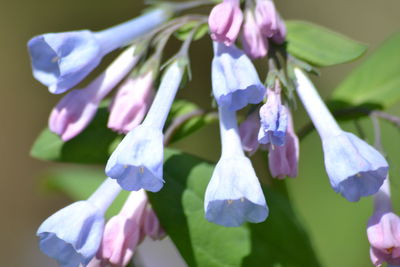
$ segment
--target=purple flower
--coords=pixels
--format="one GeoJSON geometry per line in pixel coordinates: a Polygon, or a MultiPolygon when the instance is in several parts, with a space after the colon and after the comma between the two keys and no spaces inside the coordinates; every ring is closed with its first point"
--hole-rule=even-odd
{"type": "Polygon", "coordinates": [[[278,23],[277,19],[278,15],[274,4],[272,0],[256,0],[255,16],[258,27],[263,35],[264,36],[269,38],[273,36],[276,32],[278,28],[278,23]]]}
{"type": "Polygon", "coordinates": [[[372,263],[376,266],[380,266],[385,262],[394,265],[400,265],[400,219],[397,215],[393,213],[391,200],[390,197],[390,192],[389,179],[386,179],[384,183],[378,192],[374,197],[374,212],[369,220],[367,228],[368,239],[371,245],[370,254],[372,263]]]}
{"type": "Polygon", "coordinates": [[[124,51],[105,71],[89,84],[86,88],[73,90],[63,97],[52,111],[49,120],[49,127],[51,131],[59,135],[64,141],[68,141],[83,131],[92,120],[96,113],[99,105],[101,101],[128,73],[134,66],[140,57],[134,55],[135,47],[131,47],[124,51]]]}
{"type": "Polygon", "coordinates": [[[163,135],[162,130],[173,101],[182,79],[186,65],[181,59],[177,59],[168,67],[163,76],[157,93],[150,109],[143,123],[129,132],[118,146],[109,159],[106,166],[106,172],[109,177],[116,179],[123,189],[130,191],[136,191],[142,188],[152,192],[158,192],[162,187],[164,182],[162,169],[163,161],[163,135]]]}
{"type": "Polygon", "coordinates": [[[297,92],[302,102],[321,138],[323,147],[325,167],[329,177],[331,185],[336,192],[342,194],[348,201],[357,201],[363,196],[367,196],[375,194],[379,189],[383,183],[388,173],[388,165],[384,157],[376,150],[364,141],[353,134],[342,131],[337,123],[318,94],[312,83],[300,69],[295,69],[295,73],[297,80],[297,92]]]}
{"type": "Polygon", "coordinates": [[[230,46],[234,43],[238,36],[243,19],[243,15],[240,6],[240,0],[224,0],[223,2],[215,6],[210,13],[208,21],[212,39],[217,42],[222,42],[226,45],[230,46]]]}
{"type": "Polygon", "coordinates": [[[282,179],[287,176],[292,177],[297,177],[299,154],[299,141],[297,136],[294,131],[292,117],[289,111],[288,113],[288,125],[285,140],[285,144],[282,146],[270,146],[268,155],[269,163],[269,168],[272,176],[282,179]]]}
{"type": "Polygon", "coordinates": [[[268,98],[266,103],[260,109],[261,126],[259,131],[258,138],[259,143],[264,144],[269,144],[278,146],[282,146],[285,144],[285,140],[288,122],[287,108],[281,104],[281,97],[279,84],[280,83],[276,82],[276,86],[274,90],[268,89],[267,94],[268,98]]]}
{"type": "Polygon", "coordinates": [[[49,87],[50,92],[56,94],[62,93],[75,86],[87,76],[100,62],[103,56],[120,47],[128,45],[132,40],[139,36],[148,32],[168,19],[170,15],[170,10],[165,9],[156,9],[139,17],[124,23],[99,32],[93,32],[86,30],[58,33],[49,33],[33,37],[28,43],[28,45],[34,77],[43,84],[49,87]]]}
{"type": "Polygon", "coordinates": [[[110,107],[110,113],[107,127],[117,132],[124,133],[128,132],[141,123],[147,112],[154,97],[153,80],[153,74],[151,71],[136,77],[128,77],[120,87],[110,107]]]}
{"type": "Polygon", "coordinates": [[[250,155],[252,155],[258,150],[259,146],[258,138],[257,138],[260,127],[260,119],[258,109],[257,110],[252,112],[246,119],[246,120],[241,123],[239,127],[239,131],[243,149],[244,151],[249,152],[250,155]]]}
{"type": "Polygon", "coordinates": [[[245,14],[245,22],[243,26],[242,37],[242,44],[245,52],[252,58],[261,58],[267,55],[268,45],[267,38],[262,35],[256,23],[252,9],[246,9],[245,14]]]}
{"type": "Polygon", "coordinates": [[[235,112],[222,107],[219,108],[220,120],[220,127],[222,146],[222,155],[214,170],[212,177],[206,189],[204,206],[206,219],[211,222],[228,227],[234,227],[239,226],[246,221],[256,223],[264,221],[268,215],[268,209],[260,184],[250,161],[244,154],[242,148],[238,131],[235,112]]]}
{"type": "Polygon", "coordinates": [[[48,256],[57,260],[60,266],[65,267],[75,267],[80,264],[87,265],[97,252],[101,242],[104,225],[104,213],[120,191],[121,189],[113,180],[107,179],[92,195],[88,200],[76,202],[60,210],[51,216],[42,223],[37,232],[40,239],[39,243],[41,251],[48,256]]]}
{"type": "Polygon", "coordinates": [[[249,103],[254,104],[260,103],[263,100],[265,92],[265,88],[259,79],[257,72],[249,58],[239,49],[233,45],[228,47],[221,43],[214,42],[214,57],[212,63],[212,84],[214,96],[219,106],[228,108],[233,111],[238,110],[244,107],[249,103]]]}

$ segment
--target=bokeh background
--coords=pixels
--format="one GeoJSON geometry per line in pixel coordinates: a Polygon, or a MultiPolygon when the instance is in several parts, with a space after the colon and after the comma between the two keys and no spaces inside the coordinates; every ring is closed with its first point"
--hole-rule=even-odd
{"type": "MultiPolygon", "coordinates": [[[[46,88],[32,78],[26,46],[26,42],[35,34],[72,30],[84,28],[99,30],[126,20],[139,14],[143,4],[141,0],[121,0],[117,1],[91,0],[81,1],[77,0],[61,1],[47,0],[25,1],[20,0],[10,1],[2,0],[0,12],[0,100],[1,132],[0,143],[1,155],[0,168],[1,172],[0,199],[1,210],[0,229],[0,246],[1,266],[57,266],[39,252],[35,235],[37,227],[47,216],[70,202],[63,196],[44,193],[40,186],[40,175],[45,169],[59,165],[42,162],[29,157],[30,146],[42,128],[46,125],[49,112],[60,97],[49,94],[46,88]]],[[[320,141],[314,132],[301,143],[301,161],[299,178],[287,182],[294,205],[310,234],[321,261],[327,267],[341,266],[359,267],[370,266],[367,240],[365,233],[366,222],[371,213],[371,199],[366,199],[356,203],[349,203],[334,193],[323,170],[323,162],[320,141]]],[[[399,0],[329,0],[277,0],[276,4],[284,18],[308,20],[330,28],[370,45],[369,54],[380,43],[393,33],[400,30],[399,10],[400,4],[399,0]]],[[[191,53],[194,79],[179,95],[188,98],[205,107],[210,107],[210,93],[209,68],[211,57],[210,42],[207,37],[193,46],[191,53]]],[[[190,152],[212,160],[217,160],[219,156],[219,140],[217,126],[212,126],[201,130],[188,139],[180,142],[176,146],[190,152]]],[[[398,203],[400,152],[399,131],[383,121],[384,135],[383,145],[389,157],[396,211],[400,211],[398,203]]],[[[314,80],[325,98],[362,59],[353,63],[322,69],[322,76],[314,80]]],[[[301,104],[295,115],[297,128],[308,122],[301,104]]],[[[265,172],[266,164],[258,156],[257,163],[262,176],[265,172]]],[[[361,122],[370,133],[370,121],[366,119],[361,122]]],[[[354,131],[353,123],[345,123],[344,128],[354,131]]],[[[391,112],[400,116],[400,108],[394,107],[391,112]]],[[[108,56],[104,62],[109,62],[112,56],[108,56]]]]}

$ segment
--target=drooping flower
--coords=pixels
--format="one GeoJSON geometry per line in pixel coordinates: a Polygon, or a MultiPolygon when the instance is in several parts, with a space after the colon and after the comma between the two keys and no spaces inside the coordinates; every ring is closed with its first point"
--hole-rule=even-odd
{"type": "Polygon", "coordinates": [[[400,219],[397,215],[393,213],[391,200],[390,197],[390,190],[389,181],[387,178],[378,192],[374,197],[374,212],[369,220],[367,228],[368,239],[371,245],[370,254],[372,263],[376,266],[380,266],[385,262],[392,265],[400,265],[400,219]]]}
{"type": "Polygon", "coordinates": [[[249,154],[251,155],[255,153],[259,147],[258,137],[258,133],[260,128],[260,119],[258,109],[257,110],[252,112],[251,114],[247,116],[246,120],[241,123],[239,127],[239,131],[241,139],[242,146],[244,151],[251,153],[249,154]]]}
{"type": "Polygon", "coordinates": [[[206,189],[204,206],[206,219],[211,222],[228,227],[232,227],[239,226],[246,221],[256,223],[264,221],[268,215],[268,209],[260,184],[250,161],[244,154],[242,148],[238,131],[235,112],[219,106],[220,127],[222,146],[222,155],[214,170],[212,177],[206,189]]]}
{"type": "Polygon", "coordinates": [[[148,202],[146,194],[144,190],[140,190],[135,192],[131,192],[120,212],[108,221],[105,227],[103,237],[100,248],[97,253],[96,258],[101,262],[100,266],[105,266],[110,265],[116,267],[121,267],[126,266],[132,257],[138,244],[140,243],[143,236],[141,229],[144,219],[144,213],[148,202]]]}
{"type": "Polygon", "coordinates": [[[267,55],[268,45],[267,38],[262,35],[257,25],[254,17],[253,10],[249,9],[246,9],[245,14],[245,21],[243,26],[242,37],[242,42],[243,48],[247,55],[248,55],[252,58],[261,58],[267,55]]]}
{"type": "Polygon", "coordinates": [[[37,232],[40,239],[39,243],[41,251],[48,256],[57,260],[60,266],[65,267],[75,267],[82,263],[85,267],[96,253],[100,245],[101,240],[104,227],[104,213],[121,190],[117,183],[111,179],[107,179],[92,195],[88,200],[76,202],[60,210],[51,216],[42,223],[37,232]]]}
{"type": "Polygon", "coordinates": [[[92,120],[96,113],[99,105],[102,99],[123,79],[134,66],[140,57],[134,55],[135,47],[131,47],[126,50],[100,75],[87,86],[83,89],[75,89],[64,96],[52,111],[49,120],[49,127],[51,131],[59,135],[64,141],[68,141],[83,131],[92,120]]]}
{"type": "Polygon", "coordinates": [[[256,3],[255,14],[255,18],[259,29],[263,36],[270,38],[271,37],[275,34],[278,28],[277,16],[278,16],[275,6],[272,0],[257,0],[256,3]]]}
{"type": "Polygon", "coordinates": [[[181,59],[177,59],[168,67],[163,76],[155,98],[147,115],[143,123],[129,132],[118,146],[109,159],[106,166],[106,170],[107,176],[117,180],[123,189],[130,191],[136,191],[142,188],[152,192],[158,192],[162,187],[164,182],[162,169],[163,161],[163,135],[162,130],[173,101],[182,79],[186,65],[181,59]]]}
{"type": "Polygon", "coordinates": [[[279,83],[277,81],[274,90],[268,89],[267,92],[267,102],[260,108],[260,112],[261,126],[258,135],[258,139],[259,143],[264,144],[269,144],[279,146],[283,146],[285,143],[288,121],[288,115],[287,108],[281,104],[281,91],[279,83]]]}
{"type": "Polygon", "coordinates": [[[124,133],[128,132],[141,123],[147,112],[154,97],[153,80],[153,75],[151,71],[147,73],[136,77],[128,77],[120,87],[110,107],[110,113],[107,127],[117,132],[124,133]]]}
{"type": "Polygon", "coordinates": [[[212,84],[214,96],[219,106],[226,107],[233,111],[238,110],[244,107],[249,103],[254,104],[260,103],[263,100],[265,92],[265,88],[259,79],[256,69],[248,57],[239,49],[233,45],[228,47],[221,43],[214,42],[214,57],[212,63],[212,84]]]}
{"type": "Polygon", "coordinates": [[[75,86],[87,76],[100,62],[103,56],[120,47],[128,45],[132,40],[139,36],[148,32],[168,19],[171,13],[169,9],[163,8],[159,8],[127,22],[99,32],[93,32],[86,30],[58,33],[49,33],[33,37],[28,43],[28,47],[30,55],[33,72],[33,76],[44,85],[48,86],[51,93],[58,94],[62,93],[75,86]]]}
{"type": "Polygon", "coordinates": [[[388,172],[388,165],[384,157],[374,148],[353,134],[342,131],[332,115],[318,94],[312,83],[300,69],[295,69],[295,73],[297,81],[297,92],[302,102],[321,138],[323,147],[325,167],[330,180],[331,185],[336,192],[342,194],[348,201],[357,201],[363,196],[368,196],[376,193],[384,182],[388,172]]]}
{"type": "Polygon", "coordinates": [[[272,177],[276,177],[281,179],[287,176],[292,177],[297,177],[299,154],[299,141],[297,136],[294,130],[292,117],[289,111],[288,113],[288,125],[285,140],[285,144],[282,146],[270,146],[269,153],[268,152],[269,167],[272,177]]]}
{"type": "Polygon", "coordinates": [[[222,42],[226,45],[230,46],[234,43],[238,36],[243,19],[243,15],[240,6],[240,0],[224,0],[223,2],[215,6],[210,13],[208,21],[212,39],[217,42],[222,42]]]}

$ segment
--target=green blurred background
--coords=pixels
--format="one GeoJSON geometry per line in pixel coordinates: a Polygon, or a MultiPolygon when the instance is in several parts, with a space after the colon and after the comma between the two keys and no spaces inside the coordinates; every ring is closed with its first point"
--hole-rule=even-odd
{"type": "MultiPolygon", "coordinates": [[[[2,125],[0,170],[2,174],[2,183],[0,189],[1,216],[0,225],[0,244],[1,266],[56,266],[53,262],[40,253],[35,235],[38,225],[50,214],[69,203],[63,196],[45,194],[40,187],[40,173],[50,166],[59,165],[40,162],[29,157],[29,148],[41,129],[46,125],[49,112],[60,97],[49,94],[46,88],[32,78],[25,43],[33,36],[39,33],[65,31],[86,28],[97,30],[126,20],[139,14],[143,5],[141,0],[100,1],[80,1],[76,0],[62,1],[47,0],[27,1],[1,1],[0,31],[2,35],[0,45],[1,61],[0,65],[1,97],[0,113],[2,125]]],[[[322,152],[318,136],[314,132],[301,143],[300,177],[287,181],[294,205],[310,234],[321,261],[327,267],[343,266],[358,267],[370,266],[367,239],[365,233],[366,222],[371,213],[371,200],[367,199],[356,203],[350,203],[334,193],[330,187],[323,166],[322,152]]],[[[369,53],[391,34],[400,29],[399,0],[351,0],[322,1],[318,0],[279,0],[276,4],[284,18],[308,20],[330,28],[370,45],[369,53]]],[[[180,97],[190,98],[204,107],[210,106],[209,66],[211,58],[210,41],[205,38],[193,46],[192,53],[193,81],[180,93],[180,97]]],[[[176,146],[190,152],[212,160],[217,160],[219,156],[218,130],[215,125],[201,130],[186,140],[180,142],[176,146]]],[[[400,153],[399,131],[386,123],[381,123],[384,129],[383,144],[390,161],[395,208],[400,211],[398,203],[400,183],[398,178],[400,153]]],[[[353,63],[322,69],[322,76],[314,80],[326,98],[351,69],[363,60],[359,60],[353,63]]],[[[308,121],[301,105],[295,113],[297,129],[308,121]]],[[[256,160],[261,176],[265,175],[266,164],[258,156],[256,160]]],[[[370,134],[371,123],[367,118],[362,123],[370,134]]],[[[354,125],[350,122],[343,125],[347,129],[354,131],[354,125]]],[[[394,107],[391,112],[400,116],[400,107],[394,107]]],[[[108,56],[104,62],[109,62],[112,56],[108,56]]]]}

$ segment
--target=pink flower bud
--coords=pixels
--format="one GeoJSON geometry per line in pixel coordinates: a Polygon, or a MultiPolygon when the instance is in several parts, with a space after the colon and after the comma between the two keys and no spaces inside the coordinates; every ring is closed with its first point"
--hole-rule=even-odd
{"type": "Polygon", "coordinates": [[[278,14],[277,17],[277,29],[273,36],[272,35],[272,39],[275,43],[279,44],[283,44],[285,42],[287,31],[285,24],[281,17],[278,14]]]}
{"type": "Polygon", "coordinates": [[[211,33],[211,37],[214,41],[221,42],[228,46],[233,44],[236,40],[238,36],[243,19],[243,15],[240,6],[240,0],[223,0],[225,1],[215,6],[212,10],[209,16],[208,22],[211,33]]]}
{"type": "Polygon", "coordinates": [[[131,193],[124,205],[119,214],[110,219],[106,224],[104,232],[101,246],[96,256],[97,259],[93,260],[93,266],[107,266],[107,264],[117,267],[121,267],[126,266],[131,259],[137,246],[142,240],[141,231],[141,227],[143,220],[144,211],[148,202],[146,194],[144,190],[139,190],[131,193]],[[95,265],[96,263],[100,263],[100,265],[95,265]]]}
{"type": "Polygon", "coordinates": [[[245,11],[245,21],[243,27],[242,41],[243,47],[245,51],[250,57],[255,58],[261,58],[267,55],[268,43],[267,38],[262,35],[256,23],[253,12],[250,8],[245,11]]]}
{"type": "Polygon", "coordinates": [[[63,97],[52,111],[49,120],[49,127],[51,131],[59,135],[64,141],[68,141],[77,135],[86,128],[96,114],[99,103],[128,73],[136,63],[140,57],[134,55],[135,47],[130,47],[123,52],[105,71],[89,84],[86,88],[73,90],[63,97]]]}
{"type": "Polygon", "coordinates": [[[385,262],[392,265],[400,265],[400,218],[392,212],[381,214],[374,214],[370,219],[368,225],[367,232],[369,241],[371,245],[370,253],[372,262],[376,266],[381,266],[385,262]]]}
{"type": "Polygon", "coordinates": [[[400,218],[392,212],[392,206],[390,196],[389,180],[387,178],[378,192],[374,197],[375,206],[374,213],[368,221],[367,231],[368,239],[371,245],[370,254],[372,263],[376,266],[381,266],[385,261],[390,265],[400,265],[400,218]]]}
{"type": "Polygon", "coordinates": [[[272,0],[257,0],[256,5],[255,11],[255,15],[256,21],[261,33],[266,37],[270,38],[274,35],[278,28],[278,24],[277,17],[278,17],[275,6],[272,0]]]}
{"type": "Polygon", "coordinates": [[[64,141],[68,141],[80,133],[89,124],[96,113],[99,103],[92,91],[81,89],[83,90],[74,90],[65,95],[52,111],[49,120],[49,126],[50,130],[60,136],[64,141]]]}
{"type": "Polygon", "coordinates": [[[272,176],[277,178],[282,179],[287,176],[292,177],[296,177],[298,170],[299,148],[299,141],[297,136],[294,131],[293,123],[291,114],[288,110],[288,124],[285,143],[283,146],[275,146],[271,145],[270,148],[268,158],[269,156],[269,168],[272,176]]]}
{"type": "Polygon", "coordinates": [[[110,113],[108,123],[108,127],[116,132],[127,133],[141,123],[148,110],[151,103],[154,97],[153,82],[153,75],[151,71],[134,78],[129,77],[120,87],[110,107],[110,113]]]}
{"type": "Polygon", "coordinates": [[[154,240],[159,240],[163,239],[166,235],[166,233],[163,228],[162,228],[158,219],[155,213],[152,208],[148,206],[144,212],[144,220],[142,226],[142,227],[144,234],[148,236],[154,240]]]}
{"type": "Polygon", "coordinates": [[[246,120],[241,123],[239,127],[239,133],[241,138],[243,150],[249,152],[250,155],[252,155],[256,152],[260,145],[258,141],[258,134],[260,127],[260,120],[258,108],[257,110],[251,113],[246,119],[246,120]]]}

